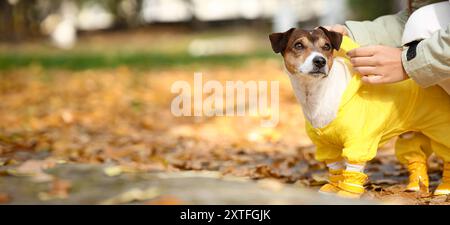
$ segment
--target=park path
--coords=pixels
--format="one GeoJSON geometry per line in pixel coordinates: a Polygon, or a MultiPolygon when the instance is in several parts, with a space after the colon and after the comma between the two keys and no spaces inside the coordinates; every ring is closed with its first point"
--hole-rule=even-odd
{"type": "Polygon", "coordinates": [[[371,200],[365,200],[359,201],[336,198],[317,194],[315,190],[300,187],[294,184],[286,184],[273,179],[264,179],[256,181],[244,177],[224,176],[220,172],[204,171],[156,172],[148,173],[128,173],[114,174],[114,167],[83,164],[62,164],[45,171],[53,178],[43,182],[36,181],[32,176],[3,176],[0,180],[0,189],[4,194],[8,192],[8,204],[374,204],[378,202],[371,200]]]}

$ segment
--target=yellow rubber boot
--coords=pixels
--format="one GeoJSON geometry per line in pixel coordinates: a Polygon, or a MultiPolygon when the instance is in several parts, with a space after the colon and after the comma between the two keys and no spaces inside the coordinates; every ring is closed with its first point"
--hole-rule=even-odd
{"type": "Polygon", "coordinates": [[[342,172],[343,180],[339,183],[338,187],[341,189],[337,194],[338,196],[348,198],[360,198],[360,197],[365,191],[365,189],[363,185],[367,182],[368,176],[365,174],[361,172],[349,171],[346,170],[342,172]]]}
{"type": "Polygon", "coordinates": [[[338,170],[329,169],[328,179],[328,183],[324,185],[319,189],[319,193],[326,194],[335,194],[340,190],[338,186],[339,182],[343,180],[343,178],[342,174],[343,170],[342,169],[338,170]]]}
{"type": "Polygon", "coordinates": [[[450,193],[450,162],[445,162],[444,165],[442,179],[441,183],[439,184],[437,188],[434,192],[434,195],[449,195],[450,193]]]}
{"type": "Polygon", "coordinates": [[[429,189],[428,190],[429,184],[429,180],[427,172],[427,167],[426,162],[418,161],[410,163],[407,166],[409,174],[409,182],[406,188],[407,191],[411,191],[415,192],[424,191],[428,193],[429,189]],[[422,186],[422,191],[421,189],[422,186]]]}

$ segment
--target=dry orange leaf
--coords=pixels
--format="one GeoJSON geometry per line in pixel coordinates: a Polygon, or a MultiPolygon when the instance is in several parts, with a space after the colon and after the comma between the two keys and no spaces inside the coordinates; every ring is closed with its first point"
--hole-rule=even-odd
{"type": "Polygon", "coordinates": [[[9,194],[5,193],[0,193],[0,204],[5,204],[10,202],[11,200],[11,196],[10,198],[9,194]]]}

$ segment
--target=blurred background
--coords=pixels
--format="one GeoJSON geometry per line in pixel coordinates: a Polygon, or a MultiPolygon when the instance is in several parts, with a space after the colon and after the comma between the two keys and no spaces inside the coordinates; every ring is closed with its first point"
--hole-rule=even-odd
{"type": "Polygon", "coordinates": [[[386,0],[381,2],[373,0],[247,0],[243,1],[235,0],[63,0],[59,1],[47,0],[0,0],[0,49],[2,56],[0,68],[28,65],[33,62],[48,67],[64,67],[75,68],[110,66],[122,64],[138,65],[147,67],[170,64],[185,64],[195,60],[195,56],[236,54],[261,57],[267,52],[266,35],[272,31],[284,31],[295,26],[306,28],[312,28],[319,25],[341,23],[348,19],[357,20],[373,19],[381,15],[393,13],[405,8],[406,0],[386,0]],[[61,53],[65,56],[57,61],[48,55],[40,57],[32,57],[31,53],[51,53],[61,53]],[[154,57],[158,55],[169,58],[162,63],[154,57]],[[87,63],[81,59],[89,54],[92,59],[87,63]],[[116,52],[127,53],[121,56],[110,56],[116,52]],[[54,50],[56,49],[73,50],[63,53],[54,50]],[[100,59],[105,55],[109,55],[109,60],[100,59]],[[77,52],[77,57],[68,55],[77,52]]]}
{"type": "MultiPolygon", "coordinates": [[[[6,176],[0,180],[0,203],[6,199],[22,203],[32,203],[55,200],[64,203],[55,192],[61,194],[72,203],[96,203],[102,196],[92,193],[106,193],[125,187],[109,185],[109,176],[144,171],[206,170],[224,174],[256,179],[273,178],[284,183],[294,183],[302,187],[317,187],[325,182],[323,165],[313,160],[314,147],[305,133],[301,109],[294,96],[288,78],[284,73],[281,58],[272,52],[267,35],[275,31],[284,31],[292,27],[313,28],[319,25],[342,23],[346,20],[369,20],[407,8],[404,0],[164,0],[0,0],[0,176],[6,176]],[[193,84],[193,72],[203,72],[203,80],[234,81],[280,81],[280,122],[276,128],[261,128],[261,115],[249,115],[242,117],[174,117],[170,111],[170,103],[176,95],[169,91],[174,81],[185,80],[193,84]],[[101,173],[81,168],[79,173],[72,167],[67,168],[65,182],[58,182],[58,171],[48,192],[49,185],[24,185],[19,177],[33,175],[39,182],[50,178],[40,170],[62,163],[88,164],[107,168],[101,173]],[[98,192],[92,192],[92,182],[100,182],[103,175],[108,188],[98,185],[98,192]],[[71,185],[75,194],[68,193],[71,185]]],[[[374,191],[407,180],[406,171],[398,172],[401,168],[392,157],[392,148],[389,144],[381,154],[388,154],[391,158],[375,161],[369,175],[382,183],[372,183],[374,191]]],[[[382,196],[397,191],[373,192],[382,196]]],[[[137,178],[131,182],[122,182],[132,186],[137,178]]],[[[239,203],[246,200],[238,197],[239,203]]]]}

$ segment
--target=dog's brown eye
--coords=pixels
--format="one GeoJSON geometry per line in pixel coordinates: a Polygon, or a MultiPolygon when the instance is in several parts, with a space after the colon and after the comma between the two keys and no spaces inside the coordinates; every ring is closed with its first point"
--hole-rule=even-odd
{"type": "Polygon", "coordinates": [[[299,43],[296,43],[294,46],[294,48],[298,50],[302,50],[304,48],[303,44],[299,43]]]}
{"type": "Polygon", "coordinates": [[[331,50],[331,45],[327,43],[323,46],[323,49],[327,51],[331,50]]]}

